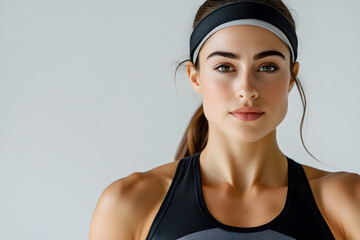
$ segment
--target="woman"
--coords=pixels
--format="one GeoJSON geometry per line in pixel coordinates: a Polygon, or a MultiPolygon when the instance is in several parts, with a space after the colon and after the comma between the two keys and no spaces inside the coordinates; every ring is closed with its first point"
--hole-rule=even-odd
{"type": "Polygon", "coordinates": [[[203,104],[195,114],[178,149],[176,161],[166,164],[143,173],[134,173],[113,183],[105,189],[94,212],[90,232],[90,239],[167,239],[360,239],[360,178],[358,174],[342,172],[331,173],[300,164],[285,156],[279,148],[276,139],[276,129],[287,113],[288,95],[296,83],[306,104],[301,85],[296,77],[299,69],[297,59],[297,40],[294,21],[288,9],[280,0],[243,1],[207,0],[199,9],[194,22],[194,29],[190,41],[190,59],[186,61],[189,80],[194,90],[203,97],[203,104]]]}

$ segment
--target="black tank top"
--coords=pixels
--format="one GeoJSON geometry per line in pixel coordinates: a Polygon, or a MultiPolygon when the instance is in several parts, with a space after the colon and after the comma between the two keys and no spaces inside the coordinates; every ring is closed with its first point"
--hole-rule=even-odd
{"type": "Polygon", "coordinates": [[[186,157],[180,160],[170,187],[162,204],[152,224],[146,240],[173,240],[177,239],[184,240],[218,240],[222,239],[231,240],[259,240],[264,239],[268,240],[313,239],[335,239],[320,212],[317,206],[304,171],[301,165],[293,160],[287,157],[288,167],[288,188],[286,202],[284,207],[280,214],[271,221],[263,225],[254,227],[238,227],[226,225],[220,222],[213,217],[207,208],[203,197],[200,171],[199,158],[200,153],[195,153],[194,155],[186,157]]]}

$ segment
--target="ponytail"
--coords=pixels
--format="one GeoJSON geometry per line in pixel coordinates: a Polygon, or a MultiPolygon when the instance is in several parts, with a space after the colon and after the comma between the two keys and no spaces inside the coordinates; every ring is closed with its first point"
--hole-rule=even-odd
{"type": "Polygon", "coordinates": [[[201,152],[205,147],[207,143],[208,137],[208,122],[204,114],[203,108],[203,104],[201,104],[194,114],[188,126],[178,147],[175,157],[175,162],[187,156],[190,156],[198,152],[201,152]]]}

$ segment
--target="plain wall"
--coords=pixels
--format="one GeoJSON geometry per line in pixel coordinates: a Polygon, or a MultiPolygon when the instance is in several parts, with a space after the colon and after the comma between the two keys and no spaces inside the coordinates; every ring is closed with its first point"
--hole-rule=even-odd
{"type": "MultiPolygon", "coordinates": [[[[73,0],[0,0],[0,239],[16,239],[41,240],[88,239],[90,220],[100,194],[110,183],[131,173],[145,171],[173,160],[177,146],[192,115],[201,102],[201,98],[192,90],[184,70],[179,70],[175,84],[173,76],[176,64],[188,57],[188,43],[194,14],[203,1],[185,0],[180,1],[158,0],[153,1],[73,0]]],[[[300,74],[307,95],[309,107],[304,129],[305,142],[311,152],[321,161],[332,166],[332,168],[319,164],[307,154],[300,142],[299,127],[302,109],[299,96],[295,87],[290,95],[289,113],[278,129],[279,144],[284,153],[301,163],[332,171],[348,171],[360,173],[360,94],[359,58],[360,54],[360,2],[355,0],[336,1],[332,0],[286,0],[293,13],[298,26],[300,74]]]]}

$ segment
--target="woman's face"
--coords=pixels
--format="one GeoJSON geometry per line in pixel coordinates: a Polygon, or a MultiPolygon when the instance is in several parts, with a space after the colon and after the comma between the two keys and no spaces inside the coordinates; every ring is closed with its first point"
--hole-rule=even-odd
{"type": "MultiPolygon", "coordinates": [[[[294,84],[290,70],[290,52],[287,46],[273,33],[265,29],[254,26],[234,26],[225,28],[217,32],[208,39],[201,49],[198,60],[200,65],[199,71],[195,70],[193,65],[188,65],[188,72],[193,88],[203,96],[204,113],[208,121],[210,128],[214,128],[224,134],[228,135],[245,142],[253,142],[259,140],[276,129],[286,115],[288,104],[288,95],[294,84]],[[263,112],[259,118],[250,121],[235,117],[232,113],[236,109],[249,106],[256,107],[263,112]]],[[[296,75],[298,70],[298,63],[295,63],[293,69],[296,75]]],[[[244,114],[242,116],[255,116],[244,114]]]]}

